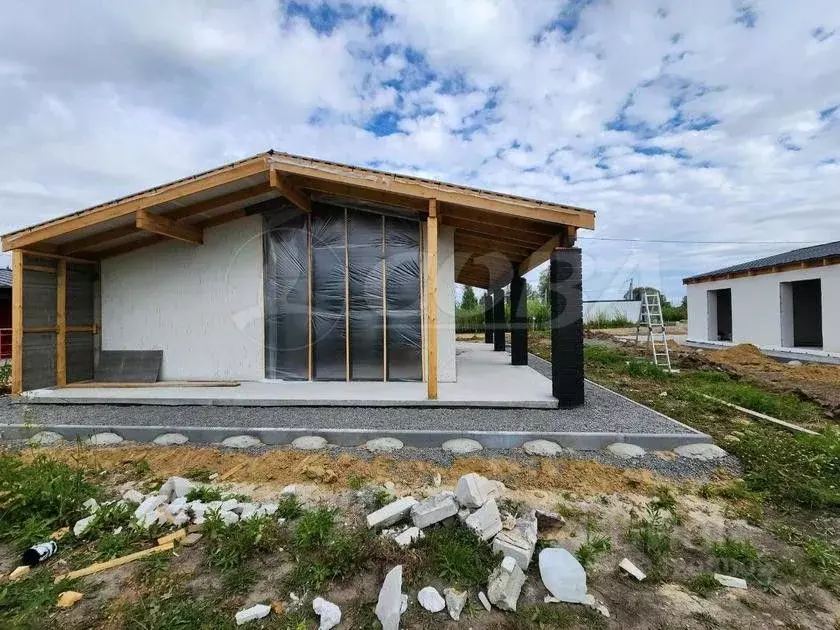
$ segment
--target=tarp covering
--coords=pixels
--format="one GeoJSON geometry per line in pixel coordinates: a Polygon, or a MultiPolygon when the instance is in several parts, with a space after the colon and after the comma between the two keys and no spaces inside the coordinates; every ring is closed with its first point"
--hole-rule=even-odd
{"type": "Polygon", "coordinates": [[[346,277],[345,250],[346,240],[345,209],[313,204],[311,217],[312,225],[312,271],[313,275],[312,298],[313,342],[313,375],[316,380],[347,380],[346,367],[346,277]]]}
{"type": "Polygon", "coordinates": [[[265,209],[265,230],[266,377],[280,379],[307,379],[309,372],[309,271],[311,267],[312,378],[316,380],[381,380],[387,375],[388,380],[422,380],[419,223],[366,211],[315,203],[310,216],[290,209],[265,209]]]}
{"type": "Polygon", "coordinates": [[[265,348],[266,377],[271,379],[308,380],[308,317],[309,313],[308,282],[308,216],[293,210],[281,209],[265,213],[264,250],[265,348]]]}
{"type": "Polygon", "coordinates": [[[383,380],[384,374],[383,296],[382,269],[384,255],[383,246],[384,217],[370,213],[351,211],[348,215],[348,263],[350,333],[350,380],[383,380]]]}
{"type": "Polygon", "coordinates": [[[422,380],[422,322],[420,304],[420,245],[419,224],[411,221],[385,217],[386,291],[387,333],[387,380],[422,380]]]}

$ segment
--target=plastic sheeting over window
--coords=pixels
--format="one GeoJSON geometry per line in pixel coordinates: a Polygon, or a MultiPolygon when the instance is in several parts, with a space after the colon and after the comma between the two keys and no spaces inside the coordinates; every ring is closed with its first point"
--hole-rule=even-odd
{"type": "Polygon", "coordinates": [[[264,213],[266,225],[265,246],[266,377],[281,379],[307,379],[310,373],[317,380],[422,380],[420,289],[420,240],[419,223],[368,212],[314,203],[311,216],[292,210],[270,211],[264,213]]]}

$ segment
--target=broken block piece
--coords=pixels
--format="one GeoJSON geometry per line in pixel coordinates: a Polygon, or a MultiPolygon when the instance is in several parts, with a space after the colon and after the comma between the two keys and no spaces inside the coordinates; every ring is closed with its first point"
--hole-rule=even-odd
{"type": "Polygon", "coordinates": [[[487,595],[490,602],[498,608],[507,611],[516,611],[516,607],[521,590],[526,578],[523,572],[513,558],[506,557],[498,567],[492,573],[488,581],[487,595]]]}
{"type": "Polygon", "coordinates": [[[495,499],[491,498],[479,509],[474,512],[464,520],[465,525],[474,531],[481,540],[486,541],[490,539],[502,530],[502,522],[495,499]]]}
{"type": "Polygon", "coordinates": [[[397,545],[402,548],[405,548],[409,546],[414,542],[424,537],[423,532],[417,527],[409,527],[408,529],[398,534],[393,538],[397,545]]]}
{"type": "Polygon", "coordinates": [[[541,579],[548,590],[553,596],[563,602],[578,603],[586,603],[587,590],[585,570],[576,558],[566,550],[561,548],[547,548],[542,550],[539,556],[539,567],[541,579]]]}
{"type": "Polygon", "coordinates": [[[261,604],[257,604],[249,608],[240,611],[235,614],[235,619],[238,626],[255,620],[264,618],[271,612],[271,608],[269,605],[261,604]]]}
{"type": "Polygon", "coordinates": [[[745,589],[747,588],[747,583],[745,579],[727,575],[715,573],[714,578],[717,582],[726,587],[732,588],[745,589]]]}
{"type": "Polygon", "coordinates": [[[536,514],[533,512],[516,520],[513,530],[500,532],[493,541],[493,551],[514,559],[522,570],[526,571],[530,563],[536,546],[538,535],[536,514]]]}
{"type": "Polygon", "coordinates": [[[373,528],[386,527],[394,524],[407,517],[412,508],[418,503],[415,498],[409,496],[395,501],[372,513],[367,516],[367,524],[369,528],[373,528]]]}
{"type": "Polygon", "coordinates": [[[415,526],[421,529],[432,525],[450,517],[455,516],[458,512],[458,505],[455,501],[453,494],[444,492],[431,497],[414,505],[410,511],[412,520],[415,526]]]}
{"type": "Polygon", "coordinates": [[[461,477],[457,484],[455,493],[458,502],[462,507],[473,508],[479,508],[483,506],[490,497],[491,486],[486,478],[476,473],[469,473],[461,477]]]}
{"type": "Polygon", "coordinates": [[[627,558],[625,558],[619,563],[619,567],[629,574],[637,579],[637,580],[642,581],[646,578],[646,574],[639,569],[634,563],[627,558]]]}
{"type": "Polygon", "coordinates": [[[375,611],[377,617],[382,625],[383,630],[399,630],[400,618],[404,610],[403,606],[402,581],[402,565],[398,565],[389,571],[384,580],[379,595],[375,611]]]}

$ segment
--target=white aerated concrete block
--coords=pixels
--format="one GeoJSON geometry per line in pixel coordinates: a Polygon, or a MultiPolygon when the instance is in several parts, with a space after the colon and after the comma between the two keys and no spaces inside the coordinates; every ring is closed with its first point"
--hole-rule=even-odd
{"type": "Polygon", "coordinates": [[[444,492],[434,496],[414,505],[411,509],[411,517],[415,526],[421,529],[432,525],[450,517],[455,516],[458,512],[458,505],[455,501],[453,494],[444,492]]]}
{"type": "Polygon", "coordinates": [[[474,512],[464,521],[466,526],[473,530],[481,540],[486,541],[490,539],[502,530],[502,522],[495,499],[489,499],[482,507],[474,512]]]}
{"type": "Polygon", "coordinates": [[[372,513],[367,516],[367,524],[369,528],[387,527],[396,523],[407,517],[411,510],[418,502],[412,497],[405,497],[395,501],[372,513]]]}

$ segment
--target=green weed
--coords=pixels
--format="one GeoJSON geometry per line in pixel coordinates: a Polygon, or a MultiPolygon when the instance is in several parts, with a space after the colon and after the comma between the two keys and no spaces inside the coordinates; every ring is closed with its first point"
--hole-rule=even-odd
{"type": "Polygon", "coordinates": [[[585,542],[580,547],[575,554],[577,559],[587,572],[598,558],[612,549],[612,542],[609,537],[603,535],[597,532],[596,528],[589,522],[587,521],[585,542]]]}
{"type": "Polygon", "coordinates": [[[511,618],[511,627],[515,630],[538,630],[575,628],[598,629],[607,628],[607,622],[599,613],[584,607],[566,604],[538,604],[532,606],[524,607],[511,618]]]}
{"type": "Polygon", "coordinates": [[[11,628],[31,628],[40,627],[54,606],[58,595],[65,590],[73,590],[73,582],[64,581],[58,584],[53,583],[53,575],[50,571],[42,569],[36,569],[30,576],[23,580],[0,584],[0,627],[11,628]]]}
{"type": "Polygon", "coordinates": [[[276,552],[280,541],[279,526],[273,518],[266,516],[226,525],[216,513],[209,513],[203,530],[207,541],[207,559],[209,564],[221,572],[226,589],[235,593],[243,592],[252,584],[255,576],[248,566],[248,561],[261,554],[276,552]]]}
{"type": "Polygon", "coordinates": [[[703,598],[707,598],[724,588],[714,577],[712,573],[702,573],[694,576],[686,582],[687,588],[703,598]]]}
{"type": "Polygon", "coordinates": [[[490,546],[482,541],[468,528],[456,527],[441,527],[427,531],[425,538],[419,541],[416,548],[424,563],[420,571],[435,575],[450,584],[462,588],[476,587],[486,583],[488,576],[499,562],[500,558],[495,557],[490,546]]]}
{"type": "Polygon", "coordinates": [[[196,486],[190,489],[187,494],[186,497],[188,501],[200,501],[204,503],[207,503],[215,501],[221,501],[225,499],[225,494],[220,488],[204,485],[206,486],[196,486]]]}
{"type": "Polygon", "coordinates": [[[644,516],[639,516],[635,511],[631,513],[631,523],[629,531],[629,537],[650,560],[650,566],[647,572],[649,578],[653,581],[660,581],[670,576],[672,570],[671,558],[673,551],[672,535],[675,522],[675,516],[651,503],[647,506],[644,516]]]}
{"type": "Polygon", "coordinates": [[[275,516],[281,517],[287,520],[295,520],[303,514],[303,507],[297,498],[294,494],[284,494],[278,502],[278,509],[275,516]]]}
{"type": "Polygon", "coordinates": [[[325,544],[329,539],[335,526],[336,510],[322,507],[303,514],[299,521],[295,532],[294,543],[296,548],[305,550],[316,548],[325,544]]]}
{"type": "Polygon", "coordinates": [[[189,468],[184,472],[182,476],[188,479],[199,482],[206,483],[210,483],[213,472],[208,469],[195,467],[196,468],[189,468]]]}

